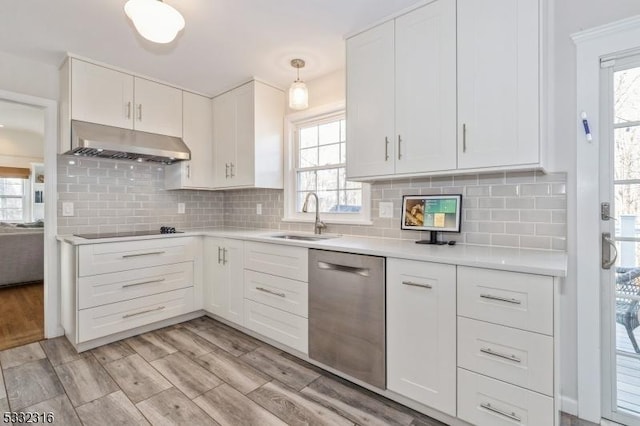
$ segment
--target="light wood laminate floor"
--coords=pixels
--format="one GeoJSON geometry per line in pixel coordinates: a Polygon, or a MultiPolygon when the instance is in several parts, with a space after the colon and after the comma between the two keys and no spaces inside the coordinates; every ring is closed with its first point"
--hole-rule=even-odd
{"type": "MultiPolygon", "coordinates": [[[[437,426],[439,422],[352,384],[209,318],[201,318],[104,346],[81,354],[77,353],[64,337],[42,341],[0,352],[0,402],[0,411],[53,412],[58,425],[171,424],[200,425],[380,425],[437,426]]],[[[562,425],[579,425],[573,419],[565,417],[562,425]]]]}
{"type": "Polygon", "coordinates": [[[44,305],[43,282],[0,288],[0,350],[15,347],[44,339],[44,305]]]}

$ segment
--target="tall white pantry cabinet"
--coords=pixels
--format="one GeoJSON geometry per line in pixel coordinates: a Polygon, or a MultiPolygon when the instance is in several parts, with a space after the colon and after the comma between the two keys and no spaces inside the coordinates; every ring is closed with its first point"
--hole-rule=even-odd
{"type": "Polygon", "coordinates": [[[347,174],[350,179],[358,180],[454,173],[458,171],[529,170],[544,168],[544,145],[541,139],[541,9],[545,0],[435,0],[425,5],[347,39],[347,109],[348,131],[347,174]]]}

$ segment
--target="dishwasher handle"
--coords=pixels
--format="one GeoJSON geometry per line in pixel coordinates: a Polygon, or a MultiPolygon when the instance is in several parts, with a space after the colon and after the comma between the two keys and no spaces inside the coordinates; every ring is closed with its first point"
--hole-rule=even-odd
{"type": "Polygon", "coordinates": [[[370,274],[370,268],[363,268],[326,262],[322,261],[318,261],[317,265],[319,269],[339,271],[349,273],[356,274],[367,278],[370,274]]]}

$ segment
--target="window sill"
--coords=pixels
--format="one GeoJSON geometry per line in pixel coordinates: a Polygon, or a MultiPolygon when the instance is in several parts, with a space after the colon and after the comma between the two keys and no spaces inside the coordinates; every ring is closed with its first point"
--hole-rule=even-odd
{"type": "MultiPolygon", "coordinates": [[[[374,223],[370,220],[354,219],[354,220],[330,218],[323,218],[321,215],[320,219],[326,224],[345,225],[361,225],[370,226],[374,223]]],[[[313,224],[315,221],[315,219],[311,219],[291,217],[285,217],[281,219],[282,222],[297,223],[306,223],[313,224]]]]}

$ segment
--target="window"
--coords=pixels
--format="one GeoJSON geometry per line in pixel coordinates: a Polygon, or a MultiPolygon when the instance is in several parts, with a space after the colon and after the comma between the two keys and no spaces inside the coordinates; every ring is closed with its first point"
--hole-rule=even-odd
{"type": "Polygon", "coordinates": [[[21,222],[24,220],[25,196],[25,179],[15,178],[0,178],[0,221],[7,222],[21,222]]]}
{"type": "MultiPolygon", "coordinates": [[[[287,189],[287,210],[286,219],[308,221],[313,220],[313,213],[303,213],[302,208],[308,193],[315,192],[319,199],[319,208],[323,220],[330,223],[369,223],[369,185],[346,180],[346,120],[343,108],[328,113],[297,115],[289,123],[289,157],[290,164],[287,189]]],[[[315,212],[315,199],[311,197],[308,212],[315,212]]]]}

